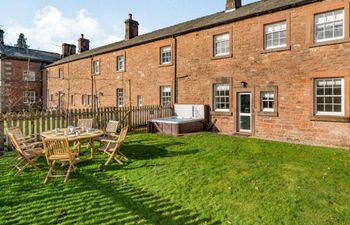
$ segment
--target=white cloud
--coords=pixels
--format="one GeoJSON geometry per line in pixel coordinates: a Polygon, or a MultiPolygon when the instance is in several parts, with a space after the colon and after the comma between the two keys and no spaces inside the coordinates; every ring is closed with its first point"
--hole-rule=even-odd
{"type": "Polygon", "coordinates": [[[66,43],[77,44],[77,40],[80,36],[80,34],[84,34],[86,38],[90,39],[90,47],[96,47],[100,45],[117,41],[123,39],[115,35],[111,34],[104,31],[96,18],[90,17],[86,9],[79,10],[74,17],[70,18],[63,15],[63,13],[53,6],[45,6],[45,7],[37,11],[33,19],[31,27],[25,27],[16,21],[12,20],[9,26],[4,29],[7,34],[6,39],[6,43],[16,43],[19,33],[24,33],[28,40],[27,42],[32,48],[37,49],[57,52],[60,53],[62,43],[66,43]]]}

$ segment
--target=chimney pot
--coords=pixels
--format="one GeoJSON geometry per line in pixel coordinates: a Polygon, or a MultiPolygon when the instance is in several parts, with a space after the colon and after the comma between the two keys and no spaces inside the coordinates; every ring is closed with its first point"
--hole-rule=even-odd
{"type": "Polygon", "coordinates": [[[237,9],[241,7],[242,5],[242,0],[227,0],[226,3],[226,12],[229,12],[237,9]]]}
{"type": "Polygon", "coordinates": [[[132,19],[132,15],[130,12],[129,17],[125,22],[125,40],[128,40],[138,36],[138,31],[139,23],[136,21],[132,19]]]}
{"type": "Polygon", "coordinates": [[[84,34],[81,34],[81,38],[78,39],[78,52],[81,53],[89,50],[89,46],[90,42],[89,40],[84,38],[84,34]]]}

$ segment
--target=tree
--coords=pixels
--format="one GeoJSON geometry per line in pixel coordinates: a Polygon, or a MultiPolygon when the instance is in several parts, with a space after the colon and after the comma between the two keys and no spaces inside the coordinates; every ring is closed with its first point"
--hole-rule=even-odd
{"type": "Polygon", "coordinates": [[[25,49],[29,48],[29,47],[26,42],[27,41],[27,37],[26,39],[23,33],[20,33],[20,34],[17,40],[17,44],[14,46],[20,48],[25,48],[25,49]]]}

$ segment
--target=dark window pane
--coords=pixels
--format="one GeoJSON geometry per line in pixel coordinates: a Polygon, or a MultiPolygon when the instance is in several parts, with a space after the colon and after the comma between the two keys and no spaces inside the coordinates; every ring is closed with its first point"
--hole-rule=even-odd
{"type": "Polygon", "coordinates": [[[331,104],[325,106],[325,111],[328,112],[332,112],[333,111],[332,106],[331,104]]]}
{"type": "Polygon", "coordinates": [[[334,112],[341,112],[341,105],[334,105],[334,112]]]}
{"type": "Polygon", "coordinates": [[[240,128],[246,130],[250,130],[251,126],[250,125],[250,118],[252,117],[248,116],[240,116],[240,128]]]}
{"type": "Polygon", "coordinates": [[[326,103],[331,104],[333,99],[332,97],[326,97],[325,100],[326,103]]]}

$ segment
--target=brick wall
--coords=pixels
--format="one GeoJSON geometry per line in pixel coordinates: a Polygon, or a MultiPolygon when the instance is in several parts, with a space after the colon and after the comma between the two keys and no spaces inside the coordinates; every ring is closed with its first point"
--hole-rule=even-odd
{"type": "MultiPolygon", "coordinates": [[[[350,125],[349,121],[350,113],[350,65],[350,44],[347,33],[345,39],[339,42],[318,46],[312,44],[312,24],[313,14],[320,10],[326,11],[338,7],[345,7],[348,14],[349,1],[326,0],[318,3],[249,19],[188,34],[177,37],[177,95],[178,103],[204,104],[212,106],[212,84],[221,79],[229,80],[230,86],[230,111],[225,113],[211,113],[211,120],[215,124],[214,128],[219,131],[231,134],[237,133],[237,93],[248,92],[252,94],[253,103],[252,122],[252,136],[270,139],[320,145],[349,146],[350,142],[350,125]],[[313,115],[313,79],[319,77],[332,77],[341,75],[345,80],[345,116],[341,118],[320,118],[313,115]],[[280,21],[286,20],[291,31],[287,32],[288,40],[288,47],[277,51],[264,51],[263,46],[263,38],[262,27],[267,23],[280,21]],[[231,53],[230,57],[217,59],[213,57],[213,35],[229,31],[232,37],[231,53]],[[266,90],[275,90],[276,112],[272,114],[265,114],[260,112],[260,92],[266,90]],[[247,83],[247,87],[242,89],[241,84],[242,80],[247,83]]],[[[160,66],[159,55],[160,47],[170,45],[174,48],[174,40],[171,38],[118,51],[49,68],[50,78],[48,85],[49,93],[55,95],[60,90],[66,93],[64,102],[68,102],[68,93],[75,95],[75,105],[70,107],[81,107],[81,94],[91,94],[92,85],[91,76],[91,61],[101,60],[101,73],[95,77],[96,81],[94,85],[95,93],[102,92],[100,102],[102,106],[116,106],[116,88],[124,88],[126,106],[129,98],[128,80],[131,80],[131,105],[136,105],[137,96],[141,94],[144,105],[159,104],[159,89],[162,85],[173,86],[174,80],[174,62],[168,66],[160,66]],[[116,72],[116,56],[124,54],[126,58],[126,72],[116,72]],[[64,80],[58,80],[58,70],[61,66],[65,70],[65,76],[64,80]]],[[[55,97],[49,106],[58,104],[55,97]]]]}
{"type": "Polygon", "coordinates": [[[5,59],[2,61],[3,65],[3,76],[4,86],[1,94],[2,108],[3,111],[12,110],[20,110],[32,108],[36,108],[41,107],[42,103],[42,84],[41,69],[42,63],[34,62],[29,62],[29,70],[35,72],[35,81],[25,81],[23,78],[23,72],[28,70],[28,62],[26,61],[11,59],[5,59]],[[28,105],[23,102],[24,91],[34,91],[36,95],[36,99],[34,104],[28,105]]]}

